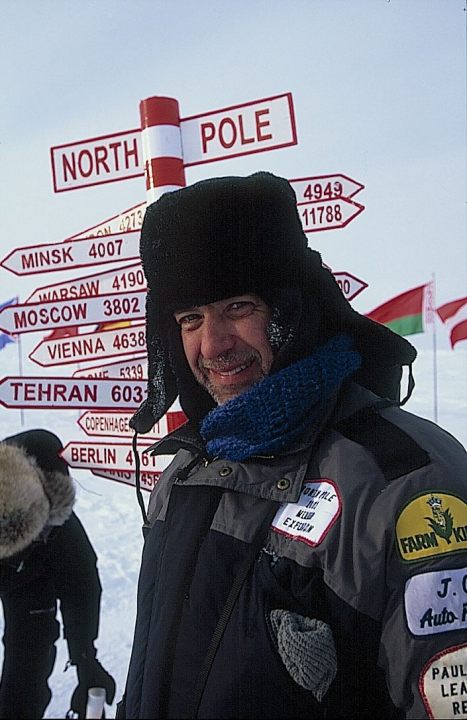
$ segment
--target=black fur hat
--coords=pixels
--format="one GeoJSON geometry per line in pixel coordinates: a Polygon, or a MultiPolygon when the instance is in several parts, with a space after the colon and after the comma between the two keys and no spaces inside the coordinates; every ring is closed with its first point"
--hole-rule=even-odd
{"type": "Polygon", "coordinates": [[[140,253],[148,285],[146,326],[148,357],[148,397],[132,418],[130,425],[139,432],[148,432],[179,395],[181,406],[189,418],[199,420],[215,405],[211,397],[195,380],[184,357],[178,328],[173,318],[174,311],[246,293],[258,294],[272,309],[269,338],[276,355],[271,372],[313,352],[315,348],[339,332],[350,333],[364,361],[357,380],[380,394],[397,394],[403,364],[412,364],[417,352],[408,341],[356,312],[344,297],[331,272],[323,266],[319,253],[309,248],[297,210],[295,192],[286,180],[265,172],[259,172],[247,177],[228,177],[209,179],[164,195],[147,208],[141,234],[140,253]]]}

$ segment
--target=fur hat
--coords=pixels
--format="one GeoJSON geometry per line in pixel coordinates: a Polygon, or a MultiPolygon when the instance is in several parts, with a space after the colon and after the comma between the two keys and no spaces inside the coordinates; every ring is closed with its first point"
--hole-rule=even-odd
{"type": "Polygon", "coordinates": [[[181,407],[190,419],[200,420],[216,404],[194,378],[182,350],[179,330],[173,318],[174,311],[246,293],[256,293],[271,307],[272,316],[268,332],[275,355],[271,373],[310,353],[338,332],[349,333],[362,357],[362,369],[356,379],[380,394],[395,394],[399,385],[402,365],[412,363],[417,353],[408,341],[356,312],[344,297],[331,272],[323,266],[319,253],[309,248],[298,213],[295,192],[286,180],[265,172],[259,172],[247,177],[228,177],[209,179],[164,195],[147,208],[141,233],[140,252],[148,287],[146,310],[146,329],[148,356],[148,397],[129,423],[138,432],[148,432],[179,395],[181,407]]]}
{"type": "Polygon", "coordinates": [[[38,538],[45,526],[61,525],[70,517],[75,498],[75,492],[73,482],[69,475],[67,463],[57,455],[62,448],[60,440],[52,433],[44,430],[31,430],[6,438],[0,445],[0,558],[10,557],[23,550],[38,538]]]}

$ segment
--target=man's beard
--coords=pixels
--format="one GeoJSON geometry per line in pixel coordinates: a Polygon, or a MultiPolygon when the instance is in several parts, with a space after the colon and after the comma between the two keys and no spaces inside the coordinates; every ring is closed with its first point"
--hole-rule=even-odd
{"type": "Polygon", "coordinates": [[[265,377],[266,373],[262,366],[262,359],[260,353],[254,350],[243,353],[225,353],[212,360],[199,359],[197,370],[195,376],[198,383],[204,387],[219,406],[248,389],[251,385],[265,377]],[[233,367],[249,367],[254,364],[257,369],[256,378],[252,381],[250,380],[242,386],[242,382],[235,382],[236,374],[232,374],[232,383],[219,385],[214,382],[208,370],[222,372],[226,372],[233,367]]]}

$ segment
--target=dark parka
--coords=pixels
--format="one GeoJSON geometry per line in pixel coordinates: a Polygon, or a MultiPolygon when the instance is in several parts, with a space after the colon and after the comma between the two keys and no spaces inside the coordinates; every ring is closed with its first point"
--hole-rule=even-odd
{"type": "Polygon", "coordinates": [[[60,626],[56,618],[58,601],[71,663],[79,664],[83,656],[95,657],[94,641],[98,634],[101,587],[96,565],[96,555],[79,519],[72,511],[74,491],[66,463],[56,455],[62,445],[53,434],[37,429],[7,438],[0,445],[1,484],[0,501],[2,507],[0,577],[0,592],[4,616],[4,655],[0,691],[0,718],[41,718],[52,696],[47,682],[53,670],[56,654],[55,642],[59,636],[60,626]],[[10,554],[16,547],[21,549],[10,554]]]}
{"type": "MultiPolygon", "coordinates": [[[[467,707],[467,530],[466,453],[457,441],[438,427],[397,408],[402,365],[412,366],[416,350],[403,338],[353,310],[317,252],[308,247],[291,184],[266,172],[246,177],[213,178],[165,195],[147,208],[141,235],[141,259],[148,284],[146,330],[148,354],[148,397],[129,423],[137,432],[146,433],[177,399],[190,422],[157,445],[155,452],[176,455],[152,493],[138,592],[137,620],[126,691],[119,718],[389,718],[466,717],[467,707]],[[274,354],[270,376],[308,357],[336,335],[346,334],[361,358],[361,366],[324,407],[318,424],[310,417],[309,431],[282,452],[260,454],[239,462],[209,456],[199,435],[199,425],[216,404],[203,387],[197,383],[186,361],[174,312],[245,294],[256,293],[272,311],[266,334],[274,354]]],[[[272,415],[283,418],[278,396],[272,415]]]]}
{"type": "Polygon", "coordinates": [[[431,423],[392,406],[355,384],[340,395],[325,429],[273,458],[252,457],[241,464],[220,459],[205,462],[203,446],[189,424],[159,443],[156,453],[178,452],[152,493],[138,594],[138,617],[126,693],[119,717],[136,718],[315,718],[443,718],[461,716],[467,675],[467,506],[465,450],[453,437],[431,423]],[[193,704],[194,686],[229,591],[264,519],[267,526],[212,663],[197,714],[193,704]],[[448,528],[436,523],[436,509],[453,520],[448,528]]]}

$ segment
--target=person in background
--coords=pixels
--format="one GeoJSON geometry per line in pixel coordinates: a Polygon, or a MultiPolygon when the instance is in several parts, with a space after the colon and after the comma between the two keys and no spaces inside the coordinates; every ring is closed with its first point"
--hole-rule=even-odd
{"type": "Polygon", "coordinates": [[[0,718],[42,718],[51,698],[48,680],[53,670],[60,627],[56,617],[58,600],[69,653],[69,664],[76,666],[78,682],[71,699],[70,717],[84,718],[89,687],[105,687],[107,703],[112,703],[115,692],[115,681],[97,660],[94,642],[98,635],[101,589],[94,550],[79,519],[73,511],[75,492],[67,464],[58,454],[62,448],[59,438],[48,430],[38,429],[24,432],[5,438],[0,444],[0,593],[4,617],[4,653],[0,689],[0,718]]]}
{"type": "Polygon", "coordinates": [[[130,421],[136,432],[147,433],[177,398],[189,421],[156,444],[148,452],[175,455],[150,496],[138,593],[137,618],[126,688],[117,718],[432,718],[465,717],[467,702],[467,458],[459,442],[433,423],[402,410],[399,388],[403,366],[409,366],[409,394],[413,385],[411,367],[417,353],[408,341],[356,312],[345,299],[330,271],[323,266],[319,253],[308,248],[290,183],[265,172],[250,176],[209,179],[164,195],[147,208],[141,234],[141,255],[147,283],[148,398],[130,421]]]}

